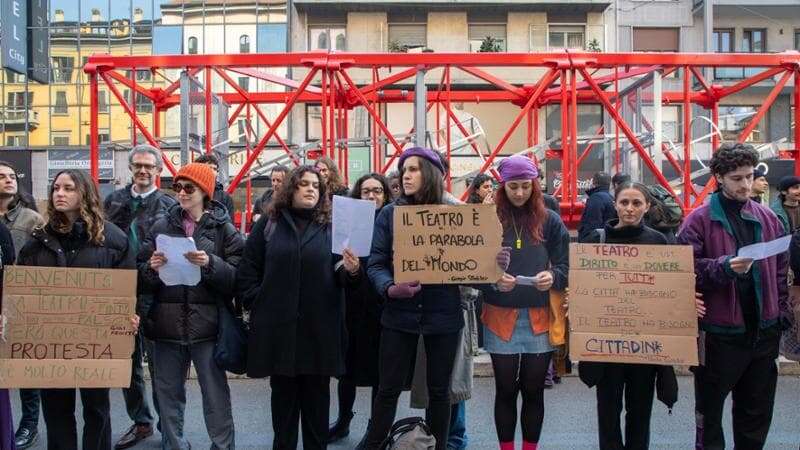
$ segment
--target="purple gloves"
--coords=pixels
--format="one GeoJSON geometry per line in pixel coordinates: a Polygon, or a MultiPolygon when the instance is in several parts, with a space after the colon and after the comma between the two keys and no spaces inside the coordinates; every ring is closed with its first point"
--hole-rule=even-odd
{"type": "Polygon", "coordinates": [[[503,271],[507,270],[510,264],[511,258],[511,247],[502,247],[500,251],[496,257],[496,261],[498,265],[503,271]]]}
{"type": "Polygon", "coordinates": [[[417,281],[410,283],[404,283],[394,284],[389,287],[387,291],[388,297],[395,299],[406,299],[411,298],[422,289],[422,287],[419,281],[417,281]]]}

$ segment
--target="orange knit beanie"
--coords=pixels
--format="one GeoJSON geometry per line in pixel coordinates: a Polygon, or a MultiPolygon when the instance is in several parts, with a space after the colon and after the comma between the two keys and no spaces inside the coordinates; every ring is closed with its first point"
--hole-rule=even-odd
{"type": "Polygon", "coordinates": [[[213,198],[216,181],[213,171],[209,165],[202,163],[191,163],[184,166],[182,166],[175,177],[175,180],[182,179],[186,179],[194,183],[196,186],[207,194],[209,198],[213,198]]]}

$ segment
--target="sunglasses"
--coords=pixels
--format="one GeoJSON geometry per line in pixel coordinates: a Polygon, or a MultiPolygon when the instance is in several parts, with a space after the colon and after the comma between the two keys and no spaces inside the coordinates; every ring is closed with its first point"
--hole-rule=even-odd
{"type": "Polygon", "coordinates": [[[182,191],[189,195],[193,194],[197,188],[195,185],[187,183],[181,183],[177,182],[172,184],[172,189],[175,193],[179,193],[182,191]]]}

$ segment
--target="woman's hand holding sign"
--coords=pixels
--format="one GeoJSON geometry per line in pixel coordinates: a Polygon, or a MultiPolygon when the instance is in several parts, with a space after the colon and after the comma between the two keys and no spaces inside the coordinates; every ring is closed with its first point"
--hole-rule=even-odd
{"type": "Polygon", "coordinates": [[[547,270],[539,273],[534,277],[534,286],[540,291],[548,291],[552,287],[554,279],[552,271],[547,270]]]}

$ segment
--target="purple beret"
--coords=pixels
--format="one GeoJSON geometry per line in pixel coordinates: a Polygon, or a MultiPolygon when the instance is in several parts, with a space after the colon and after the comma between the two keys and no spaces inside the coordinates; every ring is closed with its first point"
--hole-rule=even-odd
{"type": "Polygon", "coordinates": [[[445,170],[438,153],[430,149],[421,147],[415,147],[404,150],[399,159],[398,165],[398,169],[402,170],[403,165],[406,159],[410,157],[415,156],[426,159],[436,167],[444,176],[445,170]]]}
{"type": "Polygon", "coordinates": [[[520,155],[516,155],[503,159],[500,163],[498,169],[503,183],[504,182],[515,180],[529,180],[538,178],[538,171],[534,163],[530,158],[520,155]]]}

